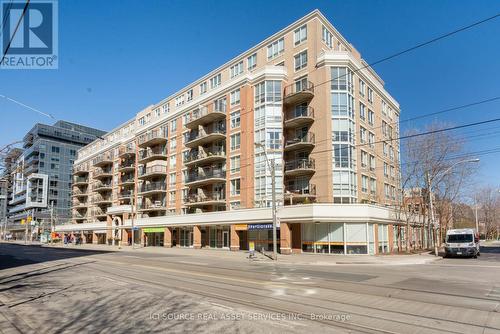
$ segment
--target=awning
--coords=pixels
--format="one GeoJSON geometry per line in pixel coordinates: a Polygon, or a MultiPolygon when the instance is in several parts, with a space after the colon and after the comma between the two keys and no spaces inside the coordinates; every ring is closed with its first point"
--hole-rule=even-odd
{"type": "Polygon", "coordinates": [[[152,227],[148,228],[144,228],[142,229],[144,233],[155,233],[159,232],[162,233],[166,230],[165,229],[164,227],[152,227]]]}

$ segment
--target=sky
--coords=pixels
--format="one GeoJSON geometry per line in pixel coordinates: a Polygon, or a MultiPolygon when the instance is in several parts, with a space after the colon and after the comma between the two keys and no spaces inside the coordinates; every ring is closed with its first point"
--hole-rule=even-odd
{"type": "MultiPolygon", "coordinates": [[[[500,13],[500,1],[436,1],[430,0],[408,1],[389,0],[385,1],[236,1],[159,1],[153,0],[133,1],[59,0],[59,68],[55,70],[0,70],[0,93],[61,119],[106,130],[110,130],[131,118],[146,106],[156,103],[315,9],[319,9],[348,41],[361,53],[363,58],[369,63],[456,29],[500,13]]],[[[386,83],[386,88],[401,105],[401,120],[500,96],[500,17],[425,47],[373,67],[386,83]]],[[[50,124],[55,121],[0,97],[0,147],[19,139],[37,122],[50,124]]],[[[401,124],[402,132],[412,128],[423,129],[431,122],[444,122],[449,125],[458,125],[500,117],[500,99],[494,102],[401,124]]],[[[453,132],[467,138],[466,151],[471,152],[500,148],[500,121],[453,132]]],[[[477,183],[500,188],[500,151],[492,154],[477,154],[481,161],[478,167],[477,183]]]]}

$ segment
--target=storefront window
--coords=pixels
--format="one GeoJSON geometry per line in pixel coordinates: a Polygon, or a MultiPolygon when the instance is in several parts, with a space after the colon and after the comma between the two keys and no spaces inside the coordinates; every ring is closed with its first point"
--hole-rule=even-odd
{"type": "Polygon", "coordinates": [[[346,224],[346,246],[347,254],[367,254],[368,249],[367,248],[367,224],[346,224]]]}
{"type": "Polygon", "coordinates": [[[387,253],[389,252],[388,235],[388,226],[386,225],[379,224],[378,227],[378,251],[380,254],[387,253]]]}
{"type": "Polygon", "coordinates": [[[329,224],[330,226],[330,253],[335,254],[344,254],[344,224],[335,223],[333,224],[329,224]]]}

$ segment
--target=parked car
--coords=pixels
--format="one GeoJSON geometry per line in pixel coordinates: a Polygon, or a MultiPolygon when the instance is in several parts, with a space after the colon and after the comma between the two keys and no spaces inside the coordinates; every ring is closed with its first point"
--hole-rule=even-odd
{"type": "Polygon", "coordinates": [[[446,237],[445,250],[445,257],[454,256],[465,256],[477,258],[480,254],[479,235],[472,229],[453,229],[447,231],[446,237]]]}

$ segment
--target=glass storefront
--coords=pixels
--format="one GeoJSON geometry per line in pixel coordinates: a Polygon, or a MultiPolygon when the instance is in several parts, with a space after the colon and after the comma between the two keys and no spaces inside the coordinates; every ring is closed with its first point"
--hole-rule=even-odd
{"type": "Polygon", "coordinates": [[[385,225],[379,224],[378,227],[378,252],[379,254],[388,253],[390,252],[389,247],[388,226],[389,225],[385,225]]]}
{"type": "Polygon", "coordinates": [[[180,229],[180,234],[179,239],[180,247],[193,247],[193,228],[191,227],[185,227],[180,229]]]}
{"type": "Polygon", "coordinates": [[[329,254],[374,254],[374,237],[373,224],[361,223],[317,223],[313,224],[302,224],[302,252],[329,254]]]}
{"type": "Polygon", "coordinates": [[[151,228],[145,228],[143,229],[144,235],[144,245],[147,246],[151,246],[162,247],[164,244],[164,229],[166,228],[160,227],[155,227],[151,228]]]}
{"type": "MultiPolygon", "coordinates": [[[[248,242],[254,242],[255,250],[273,251],[273,229],[256,229],[254,230],[249,230],[247,236],[248,234],[248,242]]],[[[278,250],[279,251],[280,230],[277,230],[278,250]]]]}
{"type": "Polygon", "coordinates": [[[226,249],[230,247],[230,226],[211,226],[206,228],[210,229],[209,230],[208,235],[208,247],[213,248],[222,248],[226,249]]]}

